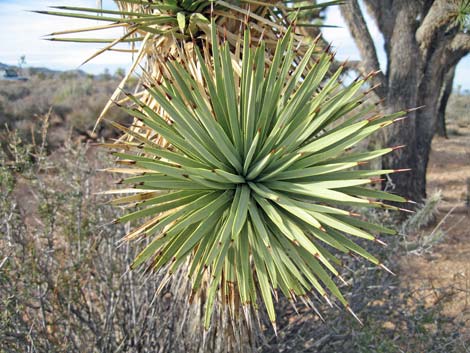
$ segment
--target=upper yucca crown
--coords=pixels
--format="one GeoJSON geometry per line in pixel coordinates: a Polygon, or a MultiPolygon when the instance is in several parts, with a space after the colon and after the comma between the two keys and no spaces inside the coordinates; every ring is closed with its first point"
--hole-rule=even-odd
{"type": "Polygon", "coordinates": [[[273,56],[268,56],[263,40],[252,48],[249,29],[245,31],[240,51],[233,55],[228,44],[219,45],[218,33],[212,25],[212,52],[194,47],[195,60],[184,62],[168,59],[163,80],[148,86],[147,91],[162,109],[153,109],[131,94],[135,108],[121,107],[143,123],[137,131],[117,125],[132,137],[131,141],[111,146],[126,150],[115,153],[126,167],[122,172],[133,174],[121,182],[134,185],[136,194],[116,199],[113,203],[135,205],[139,210],[123,216],[117,221],[126,222],[150,217],[128,235],[126,239],[149,238],[149,244],[135,259],[133,269],[144,264],[152,271],[163,270],[170,277],[184,262],[188,265],[194,296],[206,290],[206,324],[208,328],[216,297],[234,313],[238,304],[256,307],[260,295],[271,320],[275,321],[273,298],[278,289],[287,297],[309,303],[308,294],[314,291],[327,300],[331,294],[349,309],[349,305],[330,276],[341,278],[335,267],[342,264],[333,252],[355,253],[382,267],[378,260],[354,242],[355,237],[381,242],[372,233],[395,233],[391,230],[364,221],[349,211],[349,207],[388,207],[375,199],[406,203],[405,198],[365,187],[379,175],[396,172],[392,170],[351,170],[359,164],[390,152],[395,148],[386,148],[369,152],[347,152],[369,135],[401,118],[406,112],[383,116],[367,117],[373,106],[361,106],[364,95],[361,89],[367,79],[359,79],[344,87],[338,79],[344,67],[339,68],[330,76],[332,56],[327,50],[311,65],[315,46],[311,46],[301,61],[297,61],[291,29],[281,38],[273,56]],[[167,147],[156,144],[152,138],[157,134],[167,141],[167,147]]]}

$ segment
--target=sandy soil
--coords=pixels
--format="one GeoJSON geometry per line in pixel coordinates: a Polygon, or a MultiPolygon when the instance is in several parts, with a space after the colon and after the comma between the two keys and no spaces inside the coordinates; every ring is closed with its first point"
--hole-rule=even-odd
{"type": "Polygon", "coordinates": [[[456,128],[458,135],[452,135],[447,139],[438,137],[434,139],[428,172],[428,196],[440,191],[442,195],[442,201],[439,205],[434,223],[414,237],[425,236],[434,231],[443,231],[443,238],[429,250],[418,254],[411,254],[402,258],[401,269],[401,276],[403,284],[409,285],[416,290],[414,294],[422,299],[430,306],[442,305],[444,315],[448,316],[450,322],[463,328],[461,333],[470,338],[470,207],[469,202],[470,184],[470,126],[456,128]]]}

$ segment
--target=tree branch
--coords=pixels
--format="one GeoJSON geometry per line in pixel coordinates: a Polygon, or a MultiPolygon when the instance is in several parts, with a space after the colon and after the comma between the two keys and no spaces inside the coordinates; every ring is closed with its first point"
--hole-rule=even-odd
{"type": "MultiPolygon", "coordinates": [[[[362,60],[360,71],[364,74],[374,71],[380,70],[380,66],[377,55],[374,43],[369,31],[361,10],[357,0],[350,0],[340,7],[342,15],[350,30],[352,36],[359,50],[362,60]]],[[[387,83],[384,74],[381,72],[373,78],[372,85],[381,84],[376,90],[377,95],[381,98],[385,97],[387,89],[387,83]]]]}
{"type": "Polygon", "coordinates": [[[470,53],[470,34],[461,32],[459,32],[448,42],[433,54],[436,58],[430,61],[430,65],[438,65],[448,69],[449,70],[454,66],[456,66],[463,57],[470,53]]]}
{"type": "Polygon", "coordinates": [[[435,0],[424,0],[423,3],[423,5],[421,13],[421,19],[424,19],[427,15],[433,4],[435,0]]]}
{"type": "Polygon", "coordinates": [[[363,0],[364,4],[366,5],[367,9],[374,19],[378,28],[384,37],[385,43],[389,42],[390,39],[393,32],[393,28],[395,20],[395,16],[393,12],[392,0],[363,0]]]}
{"type": "Polygon", "coordinates": [[[450,48],[454,51],[459,51],[470,52],[470,34],[461,32],[454,37],[450,44],[450,48]]]}
{"type": "Polygon", "coordinates": [[[439,98],[438,107],[437,113],[436,132],[439,136],[447,138],[446,123],[446,109],[448,101],[452,91],[452,88],[455,75],[456,65],[450,67],[447,73],[445,74],[444,81],[439,98]]]}
{"type": "Polygon", "coordinates": [[[430,48],[432,42],[437,36],[439,31],[448,26],[455,27],[456,25],[456,15],[458,12],[458,2],[454,0],[437,0],[432,3],[430,8],[416,32],[416,38],[420,46],[420,49],[424,52],[430,48]]]}

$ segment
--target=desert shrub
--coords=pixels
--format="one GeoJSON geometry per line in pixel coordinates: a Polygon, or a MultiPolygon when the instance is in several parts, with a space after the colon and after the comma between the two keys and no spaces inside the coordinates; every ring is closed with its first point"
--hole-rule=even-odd
{"type": "MultiPolygon", "coordinates": [[[[71,78],[67,79],[62,79],[62,84],[56,91],[52,99],[53,104],[58,104],[71,105],[74,98],[81,97],[89,97],[93,95],[97,91],[104,91],[99,87],[94,88],[94,79],[88,77],[80,79],[76,76],[72,76],[71,78]]],[[[112,89],[105,86],[104,93],[106,93],[112,89]]]]}
{"type": "Polygon", "coordinates": [[[31,90],[20,82],[2,82],[2,84],[0,87],[0,95],[5,97],[6,99],[10,101],[14,101],[20,99],[21,99],[31,94],[31,90]]]}
{"type": "MultiPolygon", "coordinates": [[[[39,133],[35,145],[23,140],[13,131],[3,137],[6,149],[0,152],[0,283],[0,352],[203,352],[202,332],[195,332],[191,322],[192,312],[186,301],[182,301],[174,287],[166,287],[160,296],[154,296],[161,278],[127,271],[135,256],[134,249],[119,241],[128,230],[127,226],[110,225],[108,221],[119,216],[122,211],[104,204],[107,199],[94,194],[109,187],[108,175],[96,171],[111,163],[108,156],[87,145],[69,141],[48,155],[45,130],[35,126],[39,133]]],[[[301,305],[297,305],[298,315],[290,301],[284,299],[276,306],[279,328],[277,338],[269,324],[262,324],[263,332],[258,333],[259,353],[286,352],[342,352],[385,353],[394,352],[465,353],[470,342],[461,323],[442,314],[442,302],[431,307],[410,288],[400,282],[400,278],[345,256],[342,273],[347,285],[341,287],[364,323],[362,327],[346,313],[319,305],[318,309],[325,321],[301,305]]],[[[378,253],[386,265],[397,271],[400,257],[409,256],[402,237],[390,237],[388,246],[378,253]]],[[[368,218],[389,227],[395,225],[390,213],[375,211],[368,213],[368,218]]],[[[369,250],[376,246],[363,242],[363,246],[369,250]]],[[[441,288],[443,295],[451,289],[441,288]]],[[[217,336],[217,331],[208,333],[217,336]]]]}
{"type": "Polygon", "coordinates": [[[109,220],[120,216],[121,211],[104,203],[107,199],[97,196],[96,192],[110,186],[107,174],[96,171],[108,163],[108,158],[89,145],[68,141],[61,147],[48,154],[46,134],[44,127],[36,144],[25,142],[14,130],[4,135],[5,145],[0,152],[0,189],[2,196],[0,203],[0,352],[176,352],[202,352],[202,331],[195,331],[191,318],[196,316],[187,302],[179,299],[176,286],[166,286],[157,298],[155,294],[162,278],[127,271],[136,254],[132,248],[120,241],[128,226],[110,225],[109,220]]]}
{"type": "MultiPolygon", "coordinates": [[[[31,130],[38,116],[45,114],[51,110],[52,116],[48,145],[55,148],[61,146],[66,140],[70,133],[75,137],[83,134],[88,138],[94,136],[90,132],[97,118],[117,85],[117,79],[113,77],[109,80],[100,80],[93,76],[75,73],[49,74],[39,77],[40,70],[26,82],[6,82],[0,86],[0,134],[6,124],[12,129],[17,130],[23,140],[31,141],[31,130]]],[[[118,119],[126,122],[126,114],[118,109],[113,109],[108,115],[108,119],[118,119]]],[[[104,124],[99,127],[100,136],[109,138],[114,136],[113,130],[108,128],[108,125],[104,124]]]]}
{"type": "Polygon", "coordinates": [[[115,249],[124,229],[106,225],[106,220],[116,216],[115,211],[98,201],[93,194],[100,177],[90,163],[90,155],[95,154],[85,145],[67,144],[48,157],[45,153],[45,145],[35,146],[23,142],[13,131],[8,142],[8,154],[2,152],[0,159],[0,185],[3,196],[0,202],[0,254],[0,352],[112,352],[120,350],[126,352],[153,352],[160,342],[156,340],[167,328],[167,323],[158,323],[159,316],[154,312],[167,303],[151,305],[154,296],[156,283],[152,281],[142,284],[138,275],[131,273],[124,274],[135,253],[125,245],[115,249]]]}

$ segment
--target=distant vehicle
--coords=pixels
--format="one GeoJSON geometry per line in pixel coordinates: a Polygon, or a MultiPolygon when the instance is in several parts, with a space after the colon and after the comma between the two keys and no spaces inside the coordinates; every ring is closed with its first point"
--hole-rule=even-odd
{"type": "Polygon", "coordinates": [[[28,78],[17,75],[19,74],[14,69],[8,68],[3,68],[5,69],[0,69],[0,80],[15,81],[28,81],[28,78]]]}

